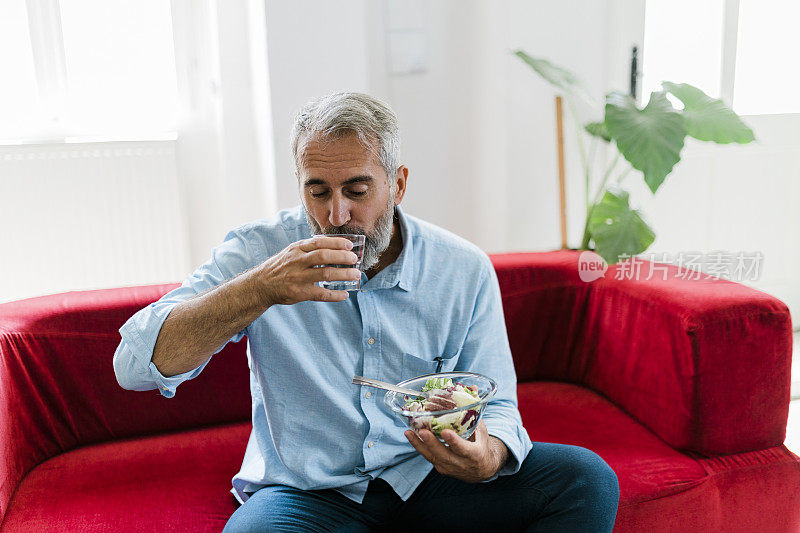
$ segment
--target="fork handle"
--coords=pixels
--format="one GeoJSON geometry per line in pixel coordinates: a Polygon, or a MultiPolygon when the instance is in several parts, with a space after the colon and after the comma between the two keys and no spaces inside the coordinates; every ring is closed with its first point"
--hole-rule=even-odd
{"type": "Polygon", "coordinates": [[[381,389],[397,392],[403,394],[414,396],[425,396],[425,394],[420,391],[416,391],[412,389],[398,386],[385,382],[356,375],[353,379],[352,383],[364,386],[368,386],[381,389]]]}

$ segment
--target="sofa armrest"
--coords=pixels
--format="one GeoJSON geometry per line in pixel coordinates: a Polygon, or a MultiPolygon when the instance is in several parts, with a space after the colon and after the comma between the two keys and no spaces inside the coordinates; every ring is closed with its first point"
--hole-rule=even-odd
{"type": "Polygon", "coordinates": [[[129,317],[178,285],[172,284],[66,293],[0,304],[0,524],[17,484],[28,471],[44,460],[78,446],[109,440],[244,420],[250,416],[249,372],[245,354],[246,341],[228,346],[210,362],[203,376],[186,384],[174,399],[163,398],[157,391],[135,392],[124,390],[117,384],[112,365],[114,351],[121,340],[118,330],[129,317]]]}
{"type": "Polygon", "coordinates": [[[784,440],[789,402],[792,332],[788,307],[776,298],[740,284],[714,278],[684,279],[679,268],[660,264],[650,279],[646,279],[652,263],[641,261],[643,275],[629,280],[624,265],[611,266],[604,277],[591,282],[580,281],[577,251],[557,252],[495,255],[493,259],[500,283],[509,335],[519,380],[560,380],[581,384],[608,397],[673,447],[706,455],[730,454],[781,445],[784,440]]]}

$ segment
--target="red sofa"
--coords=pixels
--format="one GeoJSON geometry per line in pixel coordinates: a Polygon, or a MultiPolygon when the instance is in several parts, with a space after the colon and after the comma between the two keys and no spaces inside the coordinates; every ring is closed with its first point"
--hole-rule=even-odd
{"type": "MultiPolygon", "coordinates": [[[[532,440],[578,444],[598,452],[617,473],[622,488],[616,531],[679,532],[781,532],[800,531],[800,460],[783,446],[788,413],[792,335],[787,306],[765,294],[728,281],[680,279],[677,268],[668,267],[668,279],[631,280],[611,266],[605,277],[589,283],[579,280],[577,251],[494,255],[517,373],[520,412],[532,440]]],[[[167,400],[155,392],[129,392],[116,385],[111,358],[119,341],[118,328],[131,315],[175,286],[162,285],[61,294],[0,305],[0,530],[5,531],[219,531],[235,508],[229,484],[240,465],[250,429],[250,402],[244,341],[227,347],[196,380],[182,384],[175,398],[167,400]]]]}

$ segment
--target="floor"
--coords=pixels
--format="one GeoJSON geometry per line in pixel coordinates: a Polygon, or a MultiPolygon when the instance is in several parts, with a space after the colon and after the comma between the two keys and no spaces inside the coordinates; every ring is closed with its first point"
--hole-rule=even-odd
{"type": "Polygon", "coordinates": [[[794,347],[792,365],[792,375],[791,398],[785,445],[794,453],[800,455],[800,331],[796,331],[794,335],[794,347]]]}

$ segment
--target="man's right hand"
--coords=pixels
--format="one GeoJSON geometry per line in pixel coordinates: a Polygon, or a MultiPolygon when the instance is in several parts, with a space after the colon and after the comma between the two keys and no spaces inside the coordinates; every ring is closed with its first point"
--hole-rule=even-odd
{"type": "Polygon", "coordinates": [[[354,264],[358,258],[350,249],[353,245],[345,238],[318,236],[313,238],[293,243],[257,266],[208,291],[175,306],[163,324],[156,341],[151,360],[164,376],[173,376],[197,368],[239,331],[245,328],[273,304],[290,304],[310,300],[333,302],[344,301],[349,297],[347,292],[324,289],[314,284],[322,280],[360,280],[361,272],[355,268],[315,267],[324,264],[354,264]]]}
{"type": "Polygon", "coordinates": [[[259,265],[254,274],[261,283],[265,306],[277,304],[287,305],[310,300],[316,301],[339,302],[348,299],[348,292],[325,289],[315,285],[319,281],[341,281],[361,279],[361,273],[357,268],[316,267],[327,264],[355,264],[358,258],[351,250],[352,244],[348,239],[337,237],[317,236],[291,244],[259,265]]]}

